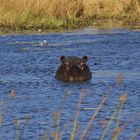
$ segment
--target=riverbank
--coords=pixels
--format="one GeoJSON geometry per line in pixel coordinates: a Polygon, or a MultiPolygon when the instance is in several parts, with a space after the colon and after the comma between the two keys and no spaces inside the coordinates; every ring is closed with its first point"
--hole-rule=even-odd
{"type": "Polygon", "coordinates": [[[6,30],[8,29],[16,31],[19,30],[52,30],[50,29],[55,30],[72,29],[81,28],[87,26],[95,26],[97,27],[102,25],[106,23],[109,24],[113,24],[110,26],[115,26],[115,24],[122,26],[132,26],[137,28],[138,30],[140,27],[140,2],[137,0],[120,0],[116,1],[112,0],[71,0],[72,1],[66,0],[59,0],[61,1],[53,0],[29,0],[31,1],[26,0],[22,1],[18,0],[0,0],[1,5],[0,6],[0,29],[2,30],[6,30]]]}

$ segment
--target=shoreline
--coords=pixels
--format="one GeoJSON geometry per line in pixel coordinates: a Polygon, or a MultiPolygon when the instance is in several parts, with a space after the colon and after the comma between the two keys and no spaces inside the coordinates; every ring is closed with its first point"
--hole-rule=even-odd
{"type": "Polygon", "coordinates": [[[103,29],[107,29],[120,28],[124,28],[129,29],[136,30],[140,31],[140,23],[123,23],[123,21],[111,20],[104,22],[98,21],[94,22],[91,24],[76,26],[76,24],[72,25],[74,26],[69,26],[69,25],[66,27],[51,28],[39,27],[23,28],[19,28],[2,26],[2,28],[0,25],[0,35],[5,34],[36,34],[51,33],[62,32],[66,32],[83,29],[86,28],[103,29]]]}
{"type": "Polygon", "coordinates": [[[61,0],[26,0],[22,1],[18,0],[1,0],[0,11],[0,28],[1,32],[19,32],[27,30],[34,31],[43,31],[47,32],[51,30],[56,31],[73,30],[88,27],[107,28],[120,27],[120,26],[124,27],[128,26],[134,28],[140,29],[140,4],[139,0],[121,0],[117,1],[111,0],[61,0]]]}

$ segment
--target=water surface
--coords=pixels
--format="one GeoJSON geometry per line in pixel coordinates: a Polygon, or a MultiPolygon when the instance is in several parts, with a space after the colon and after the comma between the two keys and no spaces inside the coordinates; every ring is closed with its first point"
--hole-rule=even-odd
{"type": "MultiPolygon", "coordinates": [[[[0,127],[0,140],[6,140],[15,139],[18,137],[23,140],[34,140],[43,139],[43,136],[48,134],[52,138],[52,132],[56,130],[56,125],[54,120],[55,112],[60,112],[59,134],[66,128],[64,135],[61,137],[63,140],[70,139],[70,135],[73,127],[73,122],[76,112],[80,94],[86,90],[87,94],[85,95],[81,104],[79,117],[78,120],[78,128],[76,132],[76,140],[80,140],[79,139],[90,118],[93,114],[101,101],[108,92],[108,89],[117,81],[115,76],[119,73],[122,73],[124,78],[124,83],[121,85],[116,84],[111,95],[97,116],[89,131],[86,140],[99,140],[104,130],[103,126],[101,124],[104,120],[108,121],[119,102],[119,97],[123,92],[127,92],[127,101],[124,105],[120,120],[120,126],[123,125],[140,111],[140,32],[127,29],[98,29],[85,28],[87,29],[78,30],[71,32],[27,35],[20,34],[14,35],[1,35],[0,38],[0,115],[3,119],[2,124],[0,127]],[[77,56],[82,57],[85,55],[89,56],[88,64],[92,72],[93,76],[92,80],[86,83],[72,83],[74,84],[58,82],[54,77],[55,73],[61,62],[59,61],[60,55],[71,56],[77,56]],[[50,44],[47,46],[42,46],[39,44],[45,40],[50,44]],[[17,130],[15,119],[19,121],[19,125],[17,130]],[[15,91],[16,95],[10,94],[12,89],[15,91]]],[[[130,122],[120,135],[118,139],[121,140],[129,140],[140,128],[140,117],[139,117],[130,122]]],[[[108,134],[105,139],[110,140],[114,127],[115,129],[116,119],[111,126],[108,134]]],[[[140,140],[140,135],[137,135],[136,139],[140,140]]]]}

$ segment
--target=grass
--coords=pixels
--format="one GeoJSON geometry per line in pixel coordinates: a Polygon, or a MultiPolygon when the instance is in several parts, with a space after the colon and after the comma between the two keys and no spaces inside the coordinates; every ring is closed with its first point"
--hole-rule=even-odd
{"type": "Polygon", "coordinates": [[[23,0],[25,1],[19,0],[0,0],[0,27],[2,28],[21,29],[53,29],[64,28],[62,29],[71,28],[78,28],[82,26],[95,25],[99,25],[105,22],[114,21],[116,22],[121,21],[123,25],[124,24],[129,24],[136,25],[140,26],[140,1],[138,0],[58,0],[23,0]]]}
{"type": "Polygon", "coordinates": [[[78,119],[80,110],[80,106],[83,99],[84,95],[83,93],[87,93],[87,91],[85,91],[81,93],[79,101],[77,108],[76,115],[75,116],[74,123],[71,135],[70,140],[74,140],[75,139],[75,135],[77,126],[78,119]]]}
{"type": "MultiPolygon", "coordinates": [[[[82,90],[79,96],[79,101],[77,105],[75,116],[72,122],[66,121],[65,125],[61,131],[58,129],[60,129],[61,117],[61,107],[65,105],[66,97],[67,99],[70,94],[71,96],[71,91],[69,91],[65,94],[64,98],[58,107],[58,108],[57,112],[54,112],[53,116],[53,120],[55,128],[55,130],[51,131],[51,128],[48,129],[40,139],[45,140],[49,140],[53,138],[55,140],[61,140],[65,134],[66,130],[69,129],[69,123],[73,123],[73,127],[71,129],[71,134],[69,135],[69,139],[72,140],[78,139],[77,138],[77,131],[79,126],[78,121],[80,113],[82,101],[83,101],[85,96],[87,95],[88,91],[89,90],[85,89],[83,90],[82,90]]],[[[119,135],[135,120],[140,117],[140,112],[138,112],[129,118],[129,119],[122,123],[121,120],[121,115],[123,111],[124,106],[127,101],[127,93],[123,91],[118,99],[118,103],[110,118],[108,122],[103,122],[104,124],[104,129],[102,134],[100,140],[105,140],[107,135],[110,134],[110,129],[111,125],[114,125],[114,129],[112,132],[112,140],[118,140],[119,135]]],[[[91,108],[88,110],[95,110],[93,114],[87,122],[87,124],[83,130],[79,133],[78,134],[80,134],[80,136],[79,140],[83,140],[88,139],[87,136],[90,131],[91,128],[94,124],[95,119],[97,119],[99,113],[103,107],[105,103],[109,100],[110,97],[113,93],[115,88],[119,86],[123,85],[124,79],[124,78],[123,74],[118,74],[116,78],[116,82],[115,82],[111,85],[110,86],[106,94],[101,101],[97,107],[98,108],[91,108]]],[[[21,140],[25,131],[25,130],[29,125],[30,120],[32,119],[29,115],[25,116],[21,120],[19,119],[15,119],[14,121],[14,125],[15,127],[13,139],[16,140],[21,140]],[[20,124],[24,128],[21,130],[20,124]]],[[[0,129],[3,125],[3,115],[2,106],[4,105],[2,100],[0,100],[0,129]]],[[[15,89],[11,89],[9,93],[10,101],[16,100],[16,91],[15,89]]],[[[132,134],[131,140],[133,140],[137,138],[140,133],[140,129],[137,129],[136,133],[132,134]]]]}

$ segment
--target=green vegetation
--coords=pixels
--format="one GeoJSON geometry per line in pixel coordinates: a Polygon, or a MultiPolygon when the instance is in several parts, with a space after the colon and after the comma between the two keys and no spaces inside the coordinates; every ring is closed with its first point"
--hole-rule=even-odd
{"type": "Polygon", "coordinates": [[[137,25],[138,29],[140,26],[140,1],[138,0],[58,0],[23,0],[25,1],[19,0],[0,0],[0,28],[21,29],[58,29],[77,28],[90,25],[93,26],[98,26],[103,24],[103,23],[112,21],[115,23],[121,22],[121,24],[126,25],[126,24],[137,25]]]}

